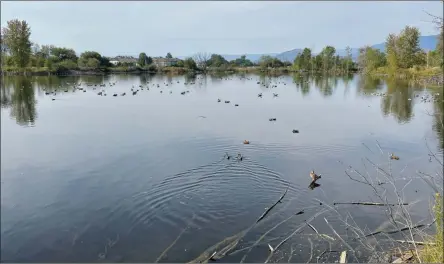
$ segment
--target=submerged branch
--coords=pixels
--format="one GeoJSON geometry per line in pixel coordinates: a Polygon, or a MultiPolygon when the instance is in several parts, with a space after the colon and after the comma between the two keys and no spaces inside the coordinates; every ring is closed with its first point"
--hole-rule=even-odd
{"type": "Polygon", "coordinates": [[[337,202],[332,204],[335,204],[333,205],[344,204],[359,205],[363,205],[380,206],[393,206],[404,205],[408,205],[408,203],[396,204],[387,204],[383,203],[367,202],[337,202]]]}
{"type": "Polygon", "coordinates": [[[283,199],[287,192],[289,187],[288,186],[284,193],[275,204],[274,204],[270,207],[260,216],[256,222],[257,223],[263,219],[277,204],[281,202],[282,198],[283,199]]]}

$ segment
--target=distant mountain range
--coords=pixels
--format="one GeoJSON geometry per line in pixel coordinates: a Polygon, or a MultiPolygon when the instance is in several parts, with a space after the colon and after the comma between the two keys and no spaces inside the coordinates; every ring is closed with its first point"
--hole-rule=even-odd
{"type": "MultiPolygon", "coordinates": [[[[295,58],[299,53],[304,50],[300,48],[291,50],[280,53],[253,54],[244,54],[246,58],[254,62],[257,62],[261,56],[267,55],[278,58],[283,61],[288,61],[293,62],[295,58]]],[[[432,35],[428,36],[420,36],[420,45],[421,49],[428,50],[434,50],[436,46],[438,39],[438,35],[432,35]]],[[[236,59],[241,57],[243,55],[234,55],[222,54],[223,57],[229,61],[236,59]]],[[[353,61],[357,59],[359,54],[359,48],[351,48],[353,61]]],[[[385,52],[385,43],[381,43],[370,46],[385,52]]],[[[337,49],[336,52],[339,56],[346,56],[346,49],[337,49]]]]}

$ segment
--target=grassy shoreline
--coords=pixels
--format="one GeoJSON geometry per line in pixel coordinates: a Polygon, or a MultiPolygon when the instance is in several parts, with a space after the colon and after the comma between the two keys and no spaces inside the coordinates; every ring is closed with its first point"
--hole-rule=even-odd
{"type": "MultiPolygon", "coordinates": [[[[160,68],[152,67],[113,67],[93,69],[49,69],[45,67],[38,68],[32,67],[21,69],[14,67],[3,67],[0,74],[3,76],[44,76],[53,75],[68,76],[91,75],[122,74],[150,74],[163,73],[167,74],[210,73],[246,73],[269,74],[306,73],[308,72],[299,71],[290,66],[286,67],[270,68],[265,68],[254,66],[252,67],[231,67],[209,68],[205,70],[197,69],[190,69],[182,67],[164,67],[160,68]]],[[[408,80],[420,84],[425,85],[442,86],[444,83],[443,69],[439,67],[418,67],[407,69],[399,69],[392,75],[387,67],[381,67],[373,71],[364,73],[355,70],[350,73],[359,73],[379,78],[392,78],[408,80]]],[[[334,72],[328,72],[337,75],[345,75],[346,73],[340,71],[334,72]]],[[[323,71],[315,71],[315,73],[320,73],[323,71]]]]}

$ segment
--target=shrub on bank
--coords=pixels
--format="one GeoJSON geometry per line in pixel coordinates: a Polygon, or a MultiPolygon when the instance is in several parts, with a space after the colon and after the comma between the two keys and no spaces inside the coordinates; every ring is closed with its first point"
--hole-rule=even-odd
{"type": "Polygon", "coordinates": [[[422,251],[419,253],[421,258],[422,262],[429,263],[444,263],[443,248],[444,248],[443,239],[444,239],[443,234],[444,229],[443,226],[443,198],[438,192],[435,197],[435,204],[433,208],[434,213],[436,221],[435,223],[436,227],[436,234],[432,237],[429,238],[430,242],[434,244],[426,244],[422,251]]]}

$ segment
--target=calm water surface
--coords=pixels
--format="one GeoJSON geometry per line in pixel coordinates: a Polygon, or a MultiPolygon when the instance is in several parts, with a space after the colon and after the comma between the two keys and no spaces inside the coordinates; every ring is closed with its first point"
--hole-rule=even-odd
{"type": "MultiPolygon", "coordinates": [[[[416,203],[411,212],[415,221],[424,220],[432,193],[428,185],[417,177],[416,170],[432,173],[440,169],[437,162],[429,160],[425,139],[432,150],[442,152],[443,140],[438,119],[426,113],[442,112],[442,91],[356,76],[348,78],[241,75],[215,76],[110,75],[78,77],[3,77],[1,92],[1,261],[67,262],[183,262],[193,260],[210,247],[249,228],[234,250],[249,247],[263,234],[296,212],[304,211],[272,230],[246,257],[245,262],[263,262],[268,256],[268,244],[275,246],[303,223],[335,202],[377,201],[369,187],[351,180],[344,172],[350,165],[357,170],[371,174],[374,180],[385,180],[366,160],[370,160],[384,168],[388,167],[388,154],[393,152],[402,158],[390,164],[390,168],[400,179],[401,185],[411,178],[413,182],[405,188],[405,200],[416,203]],[[319,187],[312,190],[308,188],[310,169],[322,174],[319,187]],[[263,212],[277,201],[288,187],[288,191],[283,199],[261,222],[249,229],[263,212]],[[438,102],[421,102],[420,96],[441,93],[438,102]],[[76,82],[87,92],[72,89],[76,82]],[[234,159],[239,153],[245,158],[241,161],[234,159]],[[141,90],[132,96],[132,87],[141,90]],[[106,97],[96,94],[105,89],[106,97]],[[387,93],[379,97],[373,93],[387,93]],[[223,158],[228,153],[232,159],[223,158]]],[[[310,255],[310,237],[315,231],[305,226],[279,249],[270,261],[306,262],[310,255]]],[[[339,209],[349,211],[357,223],[371,232],[387,221],[382,208],[344,205],[339,209]]],[[[318,216],[311,224],[321,233],[334,236],[323,217],[339,232],[345,236],[345,225],[331,211],[318,216]]],[[[249,250],[244,250],[225,257],[225,262],[239,262],[249,250]]],[[[313,238],[316,256],[326,249],[325,245],[313,238]]],[[[339,250],[346,248],[337,241],[333,245],[339,250]]]]}

